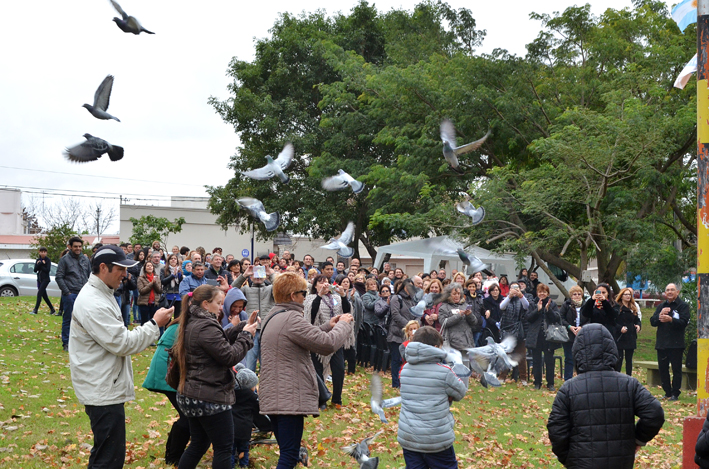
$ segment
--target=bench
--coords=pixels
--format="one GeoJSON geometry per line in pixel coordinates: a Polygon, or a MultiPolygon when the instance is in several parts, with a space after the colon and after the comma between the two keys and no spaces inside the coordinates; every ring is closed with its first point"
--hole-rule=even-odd
{"type": "MultiPolygon", "coordinates": [[[[661,381],[658,362],[652,361],[633,361],[633,364],[646,370],[646,381],[648,386],[661,386],[661,381]]],[[[696,390],[697,382],[697,370],[688,369],[683,363],[682,368],[682,382],[681,389],[688,390],[696,390]]],[[[670,373],[672,376],[672,372],[670,368],[670,373]]]]}

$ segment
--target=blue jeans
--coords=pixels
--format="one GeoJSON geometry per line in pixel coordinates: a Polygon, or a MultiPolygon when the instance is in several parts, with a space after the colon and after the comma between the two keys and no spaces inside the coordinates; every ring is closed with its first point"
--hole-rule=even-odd
{"type": "Polygon", "coordinates": [[[247,353],[245,359],[245,366],[252,371],[256,372],[257,361],[260,355],[260,330],[257,330],[253,342],[253,346],[247,353]]]}
{"type": "Polygon", "coordinates": [[[191,442],[180,459],[178,469],[194,469],[212,444],[214,453],[212,464],[212,469],[231,469],[231,459],[234,430],[231,409],[210,416],[196,417],[188,417],[191,442]]]}
{"type": "Polygon", "coordinates": [[[232,451],[232,467],[237,465],[240,467],[248,467],[249,463],[249,452],[250,444],[249,440],[234,440],[232,451]],[[240,459],[238,454],[243,454],[243,455],[240,459]]]}
{"type": "Polygon", "coordinates": [[[299,461],[299,457],[300,445],[303,433],[304,421],[304,416],[300,415],[269,415],[273,428],[273,432],[279,445],[280,455],[276,469],[291,469],[295,468],[299,461]]]}
{"type": "Polygon", "coordinates": [[[64,306],[64,312],[62,318],[62,323],[61,338],[63,346],[68,346],[69,337],[71,320],[72,320],[72,315],[74,304],[77,294],[71,294],[67,295],[63,295],[62,298],[64,306]]]}
{"type": "Polygon", "coordinates": [[[132,291],[132,295],[133,305],[132,307],[133,311],[133,318],[134,322],[140,322],[140,316],[139,307],[137,303],[137,302],[139,295],[139,291],[136,289],[132,291]]]}
{"type": "Polygon", "coordinates": [[[121,311],[122,316],[125,327],[128,327],[130,323],[130,302],[123,304],[121,295],[114,295],[115,298],[121,311]]]}
{"type": "Polygon", "coordinates": [[[404,449],[403,453],[407,469],[457,469],[458,466],[453,446],[452,446],[447,449],[436,453],[422,453],[404,449]]]}
{"type": "Polygon", "coordinates": [[[567,381],[573,378],[574,362],[572,351],[573,342],[563,342],[564,358],[564,380],[567,381]]]}

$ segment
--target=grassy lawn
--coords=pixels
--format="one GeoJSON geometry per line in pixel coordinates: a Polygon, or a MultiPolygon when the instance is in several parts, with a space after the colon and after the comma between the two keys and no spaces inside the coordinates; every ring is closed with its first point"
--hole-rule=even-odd
{"type": "MultiPolygon", "coordinates": [[[[4,326],[0,332],[0,468],[86,467],[92,438],[88,419],[72,390],[67,354],[62,351],[60,338],[61,318],[50,316],[45,308],[36,316],[27,314],[34,304],[34,298],[0,299],[0,321],[4,326]]],[[[495,390],[487,390],[473,382],[464,400],[450,408],[457,419],[455,449],[462,468],[486,468],[492,466],[561,468],[550,448],[545,426],[554,394],[508,384],[495,390]]],[[[345,406],[338,410],[330,408],[317,419],[307,419],[304,436],[311,453],[311,467],[359,467],[352,459],[340,452],[340,447],[383,430],[372,446],[373,456],[380,456],[380,468],[403,468],[404,464],[401,449],[396,440],[398,409],[388,409],[389,424],[381,424],[376,416],[369,412],[369,380],[366,370],[358,369],[357,375],[346,377],[344,396],[345,406]]],[[[164,397],[141,388],[154,348],[133,357],[137,400],[126,404],[128,450],[126,468],[153,468],[166,467],[163,460],[165,439],[176,413],[164,397]]],[[[696,411],[696,394],[683,393],[678,403],[664,403],[666,422],[659,436],[638,454],[636,468],[678,468],[681,464],[682,420],[696,411]]],[[[650,310],[642,312],[646,326],[641,334],[637,360],[656,360],[654,352],[654,329],[649,327],[650,310]]],[[[277,460],[277,446],[259,446],[252,449],[251,456],[255,468],[273,468],[277,460]]],[[[211,451],[203,460],[201,467],[211,467],[211,451]]],[[[385,398],[396,394],[389,386],[385,391],[385,398]]],[[[663,393],[660,388],[653,388],[652,393],[658,397],[663,393]]],[[[642,381],[644,377],[636,369],[636,377],[642,381]]]]}

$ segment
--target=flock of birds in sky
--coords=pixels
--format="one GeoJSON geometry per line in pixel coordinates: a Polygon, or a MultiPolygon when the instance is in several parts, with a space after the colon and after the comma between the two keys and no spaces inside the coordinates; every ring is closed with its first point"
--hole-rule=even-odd
{"type": "MultiPolygon", "coordinates": [[[[107,153],[111,161],[117,161],[122,159],[124,155],[124,148],[120,146],[111,144],[105,140],[87,133],[82,136],[87,140],[81,143],[66,149],[64,155],[69,161],[83,163],[96,160],[107,153]]],[[[98,87],[94,95],[93,104],[83,104],[91,115],[100,120],[112,120],[121,121],[107,112],[114,79],[113,75],[108,75],[98,87]]],[[[111,0],[111,4],[122,18],[114,17],[113,20],[120,29],[126,33],[131,33],[137,35],[143,32],[149,34],[155,34],[144,28],[136,18],[127,14],[115,0],[111,0]]]]}

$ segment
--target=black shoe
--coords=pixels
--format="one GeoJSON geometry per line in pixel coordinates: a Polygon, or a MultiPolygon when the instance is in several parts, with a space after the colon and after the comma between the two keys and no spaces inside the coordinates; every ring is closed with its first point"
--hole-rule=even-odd
{"type": "Polygon", "coordinates": [[[55,310],[51,310],[49,314],[53,316],[55,315],[59,315],[55,310]]]}
{"type": "Polygon", "coordinates": [[[677,396],[672,396],[667,399],[670,401],[678,401],[679,399],[679,397],[677,396]]]}
{"type": "Polygon", "coordinates": [[[320,410],[326,410],[328,406],[326,405],[328,404],[321,404],[319,407],[320,410]]]}
{"type": "Polygon", "coordinates": [[[67,352],[69,351],[68,348],[68,344],[63,344],[63,351],[67,352]]]}
{"type": "Polygon", "coordinates": [[[549,385],[548,387],[547,385],[547,389],[551,392],[555,392],[556,390],[554,386],[553,385],[549,385]]]}
{"type": "Polygon", "coordinates": [[[664,395],[666,396],[662,396],[661,399],[666,400],[672,399],[670,398],[673,396],[668,395],[664,395]]]}
{"type": "Polygon", "coordinates": [[[540,390],[541,388],[541,384],[536,384],[534,385],[536,390],[540,390]]]}

